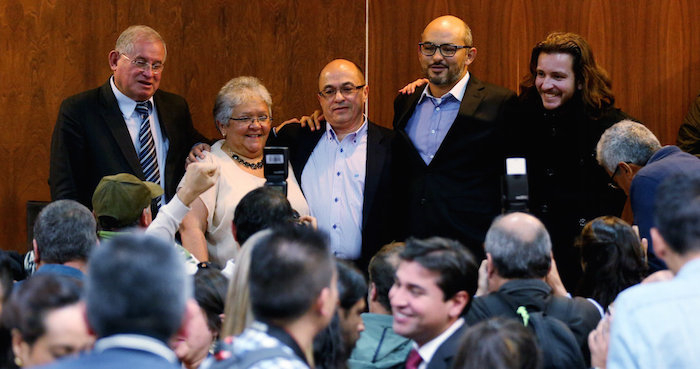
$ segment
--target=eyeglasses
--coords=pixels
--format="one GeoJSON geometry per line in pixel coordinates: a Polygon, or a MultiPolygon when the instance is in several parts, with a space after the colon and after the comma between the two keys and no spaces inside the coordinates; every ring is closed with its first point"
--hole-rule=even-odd
{"type": "Polygon", "coordinates": [[[157,75],[161,73],[164,67],[164,63],[156,62],[152,64],[142,59],[138,59],[132,60],[127,55],[122,53],[121,55],[125,58],[130,61],[130,63],[134,65],[143,72],[147,72],[151,70],[153,74],[157,75]]]}
{"type": "Polygon", "coordinates": [[[620,167],[619,165],[618,165],[613,173],[610,177],[609,179],[608,186],[613,189],[620,189],[620,188],[615,181],[615,178],[617,174],[620,167]]]}
{"type": "Polygon", "coordinates": [[[269,122],[272,118],[268,116],[259,116],[257,117],[242,117],[238,118],[230,117],[229,120],[232,120],[238,124],[247,125],[249,125],[256,121],[261,124],[263,124],[269,122]]]}
{"type": "Polygon", "coordinates": [[[433,56],[439,48],[442,57],[450,57],[454,56],[459,49],[468,49],[473,47],[471,46],[462,46],[451,44],[443,44],[437,45],[431,42],[420,42],[419,46],[421,53],[426,56],[433,56]]]}
{"type": "Polygon", "coordinates": [[[318,95],[327,99],[331,99],[336,95],[339,90],[343,96],[347,98],[351,97],[358,91],[362,88],[366,86],[365,84],[357,86],[351,85],[345,85],[338,89],[332,87],[328,87],[319,92],[318,91],[318,95]]]}

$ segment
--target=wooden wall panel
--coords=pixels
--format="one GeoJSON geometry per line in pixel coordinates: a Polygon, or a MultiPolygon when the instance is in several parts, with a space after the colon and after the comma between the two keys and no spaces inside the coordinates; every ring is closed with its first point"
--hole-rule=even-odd
{"type": "Polygon", "coordinates": [[[254,75],[261,79],[273,95],[273,112],[277,122],[312,111],[318,106],[316,98],[318,72],[331,58],[344,57],[363,64],[365,52],[365,2],[355,0],[338,0],[328,7],[325,2],[300,0],[203,0],[3,0],[0,6],[0,82],[2,86],[0,93],[0,173],[4,174],[0,187],[0,231],[4,236],[1,248],[25,250],[25,205],[28,200],[49,200],[48,176],[50,139],[60,102],[68,96],[103,84],[111,73],[106,58],[121,31],[132,24],[147,24],[161,33],[168,45],[168,56],[160,88],[182,95],[188,100],[196,127],[208,137],[218,137],[211,116],[215,96],[221,86],[236,75],[254,75]]]}
{"type": "Polygon", "coordinates": [[[700,24],[700,3],[693,0],[624,0],[618,1],[596,0],[503,0],[499,1],[471,0],[414,1],[410,0],[369,0],[369,49],[370,117],[387,126],[391,124],[393,113],[392,103],[398,89],[421,75],[416,53],[420,34],[427,23],[435,17],[446,14],[453,14],[465,20],[471,26],[478,55],[469,70],[481,79],[516,90],[521,77],[528,72],[529,53],[534,45],[552,31],[570,31],[583,35],[592,46],[598,63],[608,71],[612,79],[618,107],[644,122],[666,144],[674,143],[678,129],[690,103],[700,90],[700,24]]]}
{"type": "Polygon", "coordinates": [[[601,65],[609,71],[619,107],[645,122],[666,144],[674,142],[679,124],[700,86],[700,3],[694,0],[424,0],[338,0],[331,3],[318,0],[169,0],[4,0],[0,6],[0,84],[0,156],[0,171],[4,177],[0,185],[0,230],[5,236],[2,248],[23,250],[25,237],[25,204],[27,200],[49,200],[48,175],[50,138],[60,102],[69,95],[104,84],[110,73],[106,58],[120,32],[130,24],[145,23],[160,31],[168,44],[168,58],[161,88],[183,95],[190,104],[196,127],[209,137],[217,137],[210,113],[217,90],[229,79],[242,74],[260,77],[273,94],[274,114],[277,122],[315,110],[316,77],[321,67],[330,60],[342,56],[363,65],[365,56],[365,21],[369,25],[368,80],[370,87],[369,116],[379,123],[390,127],[393,115],[392,103],[398,89],[421,74],[417,58],[417,43],[423,27],[436,16],[451,13],[463,18],[472,28],[478,55],[470,70],[481,79],[515,89],[526,72],[531,47],[551,31],[577,31],[589,40],[601,65]],[[366,1],[370,6],[365,19],[366,1]]]}

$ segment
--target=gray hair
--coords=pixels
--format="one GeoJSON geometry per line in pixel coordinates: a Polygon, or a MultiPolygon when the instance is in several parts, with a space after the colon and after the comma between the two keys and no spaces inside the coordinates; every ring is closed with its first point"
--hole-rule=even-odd
{"type": "Polygon", "coordinates": [[[51,203],[42,210],[36,219],[33,230],[40,259],[47,263],[62,264],[69,261],[86,261],[92,249],[97,243],[97,226],[93,215],[87,207],[73,200],[59,200],[51,203]]]}
{"type": "Polygon", "coordinates": [[[485,244],[485,250],[491,257],[499,275],[504,278],[513,279],[542,278],[546,276],[551,266],[551,251],[552,247],[549,234],[543,224],[536,218],[528,214],[520,213],[513,213],[497,217],[493,222],[486,235],[485,244]],[[511,217],[525,217],[521,219],[516,219],[513,224],[503,224],[511,217]]]}
{"type": "Polygon", "coordinates": [[[85,291],[88,321],[99,338],[121,333],[128,334],[140,334],[155,338],[165,342],[180,329],[187,299],[192,296],[192,283],[185,273],[183,259],[174,247],[163,240],[143,234],[127,234],[113,238],[96,248],[90,260],[85,291]]]}
{"type": "Polygon", "coordinates": [[[599,164],[609,171],[613,173],[618,163],[623,162],[644,166],[655,152],[661,148],[661,144],[654,134],[642,124],[628,120],[623,120],[608,128],[602,135],[596,147],[597,156],[596,157],[599,164]]]}
{"type": "Polygon", "coordinates": [[[167,50],[165,42],[158,32],[150,27],[143,25],[134,25],[129,27],[121,33],[116,42],[115,49],[117,52],[133,56],[134,50],[134,44],[139,41],[143,41],[158,42],[162,43],[164,51],[164,55],[162,63],[164,63],[167,56],[167,50]]]}
{"type": "Polygon", "coordinates": [[[213,110],[213,114],[215,121],[227,126],[233,110],[239,105],[251,98],[260,98],[268,105],[268,115],[271,115],[272,99],[270,94],[264,85],[257,78],[249,76],[240,76],[232,79],[225,84],[218,93],[213,110]]]}

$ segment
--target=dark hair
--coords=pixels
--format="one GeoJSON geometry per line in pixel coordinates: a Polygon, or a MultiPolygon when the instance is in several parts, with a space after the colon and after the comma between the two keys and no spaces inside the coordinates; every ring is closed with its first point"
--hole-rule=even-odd
{"type": "Polygon", "coordinates": [[[236,236],[237,240],[241,245],[253,234],[263,229],[282,224],[295,220],[295,212],[286,197],[280,192],[272,188],[263,186],[255,189],[246,194],[239,202],[235,209],[234,214],[233,222],[236,228],[236,236]]]}
{"type": "Polygon", "coordinates": [[[657,189],[654,210],[654,221],[659,232],[673,252],[683,255],[692,252],[700,251],[700,173],[684,173],[672,176],[664,180],[657,189]]]}
{"type": "Polygon", "coordinates": [[[31,346],[45,333],[44,319],[50,311],[77,303],[81,297],[82,281],[69,276],[40,274],[33,276],[27,280],[18,288],[13,291],[7,303],[3,305],[2,314],[3,325],[10,330],[17,329],[25,342],[31,346]]]}
{"type": "Polygon", "coordinates": [[[327,236],[309,228],[299,225],[287,225],[276,229],[259,240],[252,251],[249,275],[249,289],[252,311],[258,320],[281,324],[294,320],[306,313],[324,288],[329,287],[335,270],[335,264],[328,248],[327,236]]]}
{"type": "Polygon", "coordinates": [[[550,34],[533,48],[531,55],[529,68],[531,73],[526,76],[521,84],[521,93],[525,93],[527,89],[534,86],[537,73],[538,58],[541,53],[551,54],[556,53],[570,54],[573,58],[572,68],[575,75],[575,83],[582,85],[580,95],[587,115],[592,118],[600,117],[602,111],[614,104],[614,96],[611,89],[611,81],[604,69],[596,64],[592,49],[586,40],[580,35],[573,33],[554,32],[550,34]]]}
{"type": "Polygon", "coordinates": [[[402,242],[388,244],[384,246],[371,258],[368,269],[370,283],[374,283],[377,296],[377,300],[387,311],[391,311],[391,307],[388,295],[389,291],[393,285],[396,271],[399,261],[398,255],[404,250],[405,244],[402,242]]]}
{"type": "Polygon", "coordinates": [[[142,334],[165,342],[179,329],[185,309],[185,299],[191,295],[191,283],[186,279],[182,257],[172,245],[155,237],[142,234],[124,234],[109,240],[95,249],[89,261],[89,272],[86,278],[86,300],[88,321],[99,338],[122,333],[142,334]]]}
{"type": "Polygon", "coordinates": [[[595,219],[586,224],[576,242],[576,246],[581,248],[583,273],[578,285],[577,295],[594,298],[601,306],[606,307],[613,302],[617,295],[623,290],[640,282],[646,274],[647,267],[639,238],[630,225],[619,218],[612,216],[603,216],[595,219]]]}
{"type": "Polygon", "coordinates": [[[339,305],[342,309],[347,310],[351,308],[360,300],[366,298],[367,294],[367,285],[363,275],[353,266],[347,262],[340,260],[336,260],[336,266],[338,273],[338,287],[339,305]]]}
{"type": "Polygon", "coordinates": [[[480,369],[484,368],[495,369],[537,369],[542,367],[542,356],[533,333],[516,320],[499,317],[483,321],[467,329],[462,339],[454,360],[453,369],[480,369]]]}
{"type": "Polygon", "coordinates": [[[422,240],[411,238],[407,239],[405,249],[400,254],[400,258],[405,261],[412,261],[419,264],[424,268],[439,273],[438,286],[443,292],[445,301],[451,298],[459,291],[466,291],[469,296],[469,300],[463,311],[468,311],[472,299],[477,289],[478,275],[478,266],[470,251],[457,241],[439,237],[433,237],[422,240]]]}
{"type": "Polygon", "coordinates": [[[86,260],[93,246],[97,243],[96,222],[91,212],[84,205],[72,200],[58,200],[47,205],[39,214],[35,222],[33,229],[40,260],[46,263],[61,264],[69,261],[86,260]]]}
{"type": "Polygon", "coordinates": [[[315,369],[344,369],[348,367],[346,362],[351,352],[346,352],[343,340],[338,312],[336,311],[328,325],[314,337],[313,344],[313,350],[315,369]]]}
{"type": "Polygon", "coordinates": [[[224,307],[227,293],[228,279],[223,275],[219,269],[209,265],[206,267],[199,267],[194,276],[194,297],[200,307],[207,317],[207,324],[210,331],[214,332],[218,335],[221,331],[222,321],[220,315],[224,313],[224,307]]]}

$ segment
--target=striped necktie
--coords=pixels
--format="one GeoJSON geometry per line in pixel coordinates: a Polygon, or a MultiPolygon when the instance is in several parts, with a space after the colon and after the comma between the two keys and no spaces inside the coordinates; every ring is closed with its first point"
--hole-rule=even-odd
{"type": "MultiPolygon", "coordinates": [[[[151,101],[144,101],[142,102],[138,102],[135,109],[139,115],[141,120],[139,134],[140,149],[138,155],[141,166],[144,174],[145,180],[161,185],[159,168],[157,158],[154,140],[150,127],[150,119],[151,101]]],[[[160,207],[161,203],[161,198],[159,197],[156,199],[157,207],[160,207]]]]}

